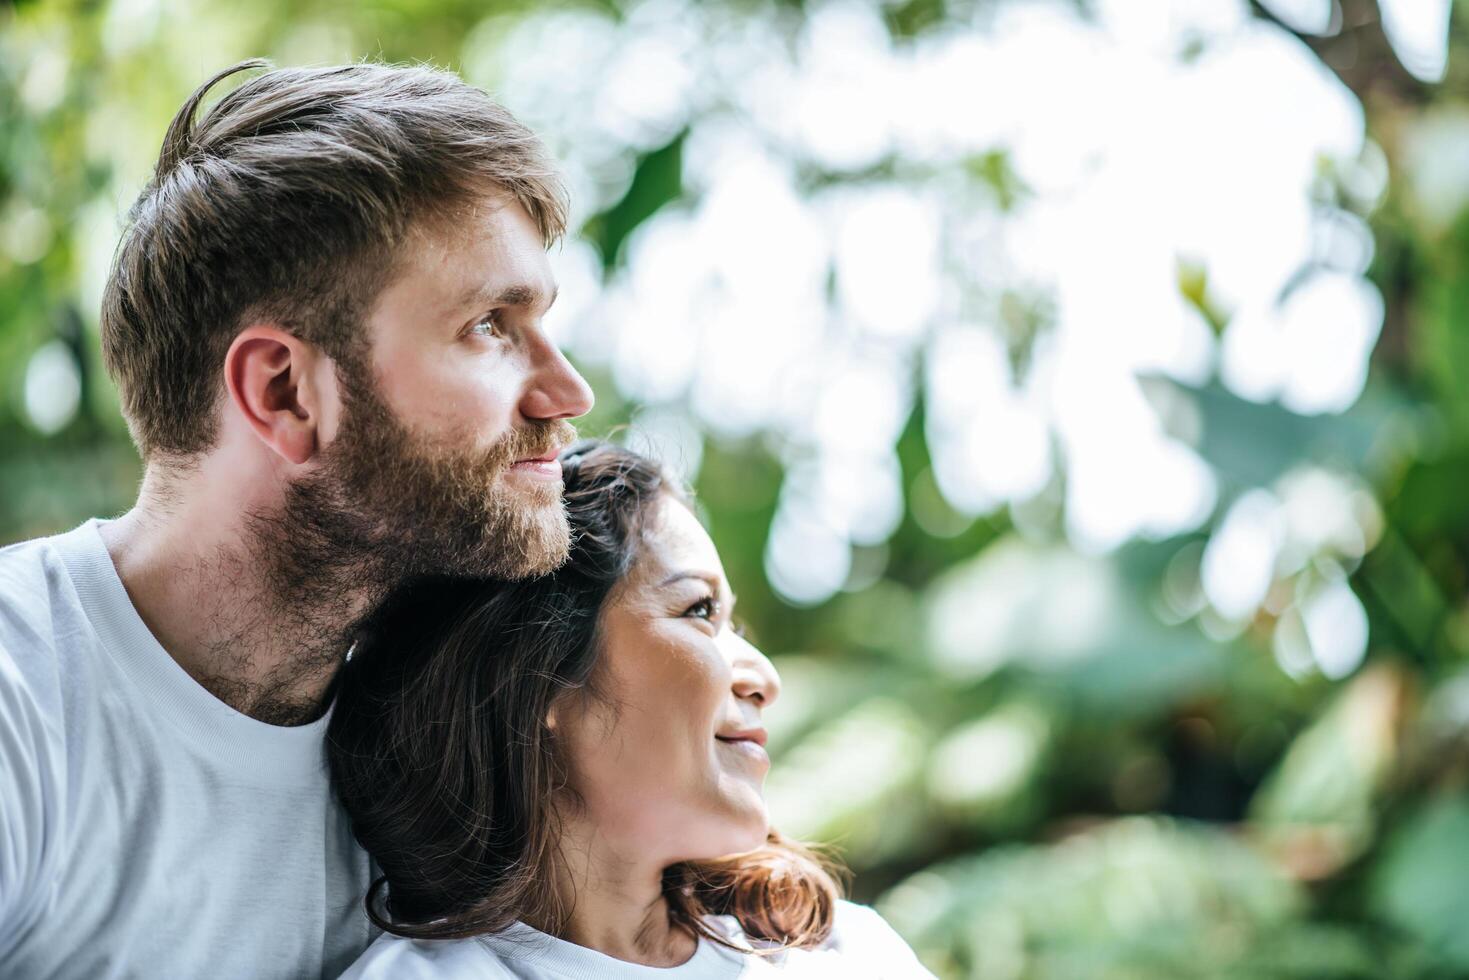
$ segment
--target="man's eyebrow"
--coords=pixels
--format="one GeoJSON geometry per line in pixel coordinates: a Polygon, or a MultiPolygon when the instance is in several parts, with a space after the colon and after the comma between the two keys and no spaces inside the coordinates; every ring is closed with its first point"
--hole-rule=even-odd
{"type": "MultiPolygon", "coordinates": [[[[473,287],[466,291],[456,308],[478,307],[484,305],[493,305],[534,307],[538,305],[543,294],[539,287],[526,283],[514,283],[497,289],[488,284],[483,284],[473,287]]],[[[547,309],[554,303],[559,293],[559,286],[554,286],[548,298],[543,304],[547,309]]]]}

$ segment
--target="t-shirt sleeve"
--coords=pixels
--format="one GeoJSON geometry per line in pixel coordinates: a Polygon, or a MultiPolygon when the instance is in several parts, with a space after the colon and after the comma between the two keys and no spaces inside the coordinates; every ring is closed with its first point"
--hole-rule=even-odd
{"type": "Polygon", "coordinates": [[[58,848],[61,784],[60,744],[54,719],[50,723],[30,683],[6,649],[0,645],[0,965],[17,939],[44,911],[51,893],[52,867],[58,848]]]}
{"type": "Polygon", "coordinates": [[[866,969],[888,980],[936,980],[933,973],[923,966],[910,946],[875,910],[868,906],[842,901],[838,905],[832,934],[826,945],[841,951],[842,956],[862,963],[866,969]]]}
{"type": "Polygon", "coordinates": [[[514,980],[514,976],[493,953],[473,939],[453,940],[411,940],[383,933],[342,976],[339,980],[514,980]]]}

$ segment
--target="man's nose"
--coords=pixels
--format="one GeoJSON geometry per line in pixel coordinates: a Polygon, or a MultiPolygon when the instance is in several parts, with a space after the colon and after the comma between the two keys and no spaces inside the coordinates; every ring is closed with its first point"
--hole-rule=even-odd
{"type": "Polygon", "coordinates": [[[594,393],[586,381],[564,355],[548,340],[539,352],[535,372],[521,402],[520,413],[527,418],[547,420],[579,417],[590,411],[594,404],[594,393]]]}

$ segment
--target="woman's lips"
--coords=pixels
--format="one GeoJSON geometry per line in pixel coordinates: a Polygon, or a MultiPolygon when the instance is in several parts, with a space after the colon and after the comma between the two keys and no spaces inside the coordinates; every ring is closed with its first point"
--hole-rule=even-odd
{"type": "Polygon", "coordinates": [[[751,760],[768,765],[770,760],[764,746],[766,739],[766,732],[762,729],[733,733],[726,736],[716,736],[717,741],[727,746],[732,751],[751,760]]]}
{"type": "Polygon", "coordinates": [[[716,738],[727,741],[750,740],[763,747],[767,742],[767,731],[763,728],[754,728],[745,730],[729,731],[717,734],[716,738]]]}
{"type": "Polygon", "coordinates": [[[769,757],[764,748],[752,740],[729,740],[720,738],[719,742],[728,747],[731,752],[753,761],[769,765],[769,757]]]}

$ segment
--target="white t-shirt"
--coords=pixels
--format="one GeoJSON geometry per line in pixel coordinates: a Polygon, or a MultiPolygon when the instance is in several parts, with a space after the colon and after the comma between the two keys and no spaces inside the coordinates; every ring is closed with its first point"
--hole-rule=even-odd
{"type": "MultiPolygon", "coordinates": [[[[817,949],[788,950],[770,957],[734,951],[700,937],[693,957],[677,967],[659,968],[626,962],[542,933],[521,922],[496,935],[457,940],[410,940],[384,933],[340,980],[612,980],[748,980],[769,976],[818,980],[934,980],[902,938],[870,907],[839,901],[831,936],[817,949]]],[[[706,920],[721,934],[747,948],[751,947],[732,916],[713,916],[706,920]]]]}
{"type": "Polygon", "coordinates": [[[325,720],[295,728],[268,726],[230,708],[192,680],[158,643],[134,609],[93,520],[70,533],[0,548],[0,976],[12,980],[39,978],[294,978],[336,976],[367,947],[373,936],[360,903],[369,881],[369,860],[352,838],[347,818],[330,793],[324,751],[325,720]]]}

